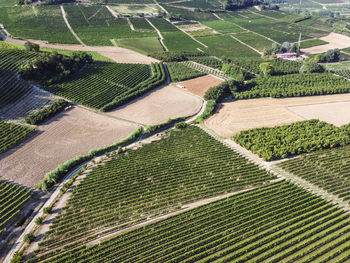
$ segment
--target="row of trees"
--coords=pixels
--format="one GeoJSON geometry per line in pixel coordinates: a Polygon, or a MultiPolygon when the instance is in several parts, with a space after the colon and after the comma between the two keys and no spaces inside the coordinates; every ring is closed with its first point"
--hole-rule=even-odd
{"type": "Polygon", "coordinates": [[[259,0],[226,0],[224,3],[224,8],[227,10],[234,10],[238,9],[252,6],[256,5],[260,5],[262,2],[259,0]]]}

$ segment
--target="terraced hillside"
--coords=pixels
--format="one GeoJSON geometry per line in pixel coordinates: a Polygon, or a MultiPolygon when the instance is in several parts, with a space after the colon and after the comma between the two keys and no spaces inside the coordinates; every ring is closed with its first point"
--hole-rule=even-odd
{"type": "Polygon", "coordinates": [[[65,262],[69,261],[82,262],[296,262],[338,262],[345,262],[349,259],[350,221],[349,215],[342,210],[303,189],[282,181],[224,199],[143,227],[116,236],[98,245],[88,247],[84,246],[73,251],[64,253],[39,262],[65,262]]]}
{"type": "Polygon", "coordinates": [[[41,244],[41,251],[70,243],[75,240],[98,235],[98,233],[111,231],[163,214],[179,209],[181,205],[205,198],[262,184],[276,178],[214,139],[197,127],[191,127],[184,130],[175,130],[167,134],[164,139],[147,144],[136,150],[130,151],[97,167],[84,179],[74,191],[63,211],[52,224],[46,238],[41,244]]]}
{"type": "Polygon", "coordinates": [[[6,181],[0,180],[0,235],[6,230],[5,226],[20,212],[20,208],[30,199],[31,195],[31,191],[28,189],[11,183],[6,181]]]}

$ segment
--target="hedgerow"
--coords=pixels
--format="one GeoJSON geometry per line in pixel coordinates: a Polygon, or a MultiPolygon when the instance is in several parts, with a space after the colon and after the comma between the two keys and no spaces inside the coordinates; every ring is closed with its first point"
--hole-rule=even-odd
{"type": "Polygon", "coordinates": [[[54,103],[47,107],[41,109],[30,114],[29,116],[25,118],[25,121],[29,124],[36,125],[41,123],[52,116],[63,110],[69,103],[63,99],[59,99],[54,102],[54,103]]]}
{"type": "Polygon", "coordinates": [[[194,69],[190,68],[185,65],[177,62],[167,63],[167,67],[169,71],[170,77],[172,82],[177,82],[194,78],[202,76],[206,75],[205,74],[201,72],[194,69]]]}
{"type": "Polygon", "coordinates": [[[308,153],[322,149],[332,148],[346,145],[350,143],[350,129],[346,126],[339,128],[331,124],[317,120],[308,120],[287,125],[272,127],[274,128],[260,128],[242,131],[234,136],[233,138],[237,143],[268,161],[276,159],[285,158],[289,156],[296,155],[303,153],[308,153]]]}

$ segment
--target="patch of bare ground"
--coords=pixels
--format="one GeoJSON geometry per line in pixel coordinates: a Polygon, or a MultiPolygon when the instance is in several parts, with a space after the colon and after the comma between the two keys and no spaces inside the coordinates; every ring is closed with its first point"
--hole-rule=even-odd
{"type": "Polygon", "coordinates": [[[350,94],[337,94],[335,95],[301,97],[276,99],[270,98],[265,98],[245,100],[240,100],[232,102],[222,103],[219,108],[216,114],[205,121],[205,125],[220,136],[226,137],[230,137],[236,133],[245,130],[262,127],[273,127],[277,125],[289,124],[295,122],[319,117],[324,120],[331,123],[336,123],[347,120],[346,116],[342,115],[346,113],[345,108],[350,107],[349,103],[340,106],[333,103],[344,102],[350,102],[350,94]],[[309,110],[309,116],[306,115],[307,110],[303,109],[304,115],[300,115],[290,109],[299,106],[305,106],[307,105],[320,105],[319,107],[323,108],[323,113],[316,115],[312,115],[312,106],[309,110]],[[333,115],[332,112],[339,112],[333,115]]]}
{"type": "Polygon", "coordinates": [[[186,117],[194,115],[200,111],[203,102],[199,97],[174,86],[169,85],[164,87],[158,88],[131,102],[119,108],[108,113],[109,115],[120,118],[147,125],[156,125],[165,122],[170,118],[186,117]]]}
{"type": "Polygon", "coordinates": [[[223,80],[213,76],[209,75],[208,75],[206,76],[205,76],[189,80],[177,83],[178,85],[184,86],[184,89],[201,97],[204,97],[205,94],[208,89],[221,83],[223,80]]]}
{"type": "MultiPolygon", "coordinates": [[[[93,51],[107,57],[116,62],[123,63],[135,63],[150,64],[154,62],[160,62],[153,58],[149,57],[128,49],[114,46],[99,47],[95,46],[72,45],[56,44],[50,44],[42,41],[36,40],[29,40],[38,44],[42,47],[58,49],[64,50],[81,51],[93,51]]],[[[10,37],[4,37],[6,42],[23,45],[27,40],[8,38],[10,37]]]]}
{"type": "Polygon", "coordinates": [[[45,174],[64,162],[78,155],[86,154],[89,150],[106,146],[114,143],[124,138],[137,129],[137,125],[103,115],[78,107],[73,107],[71,110],[65,111],[52,118],[48,121],[39,127],[37,132],[30,138],[15,148],[0,155],[0,178],[8,180],[31,187],[41,180],[45,174]]]}
{"type": "Polygon", "coordinates": [[[350,47],[350,37],[340,34],[332,32],[328,35],[324,37],[321,37],[320,39],[329,43],[324,45],[316,46],[300,50],[303,52],[307,54],[312,54],[323,53],[330,49],[334,49],[337,48],[341,49],[350,47]]]}

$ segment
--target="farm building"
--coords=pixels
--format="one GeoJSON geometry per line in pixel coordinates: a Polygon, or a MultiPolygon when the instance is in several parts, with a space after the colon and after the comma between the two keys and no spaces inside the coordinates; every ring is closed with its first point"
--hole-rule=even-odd
{"type": "Polygon", "coordinates": [[[297,53],[293,52],[291,53],[280,53],[276,54],[276,56],[278,59],[285,60],[298,61],[302,61],[304,58],[301,56],[297,55],[297,53]]]}

